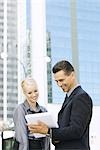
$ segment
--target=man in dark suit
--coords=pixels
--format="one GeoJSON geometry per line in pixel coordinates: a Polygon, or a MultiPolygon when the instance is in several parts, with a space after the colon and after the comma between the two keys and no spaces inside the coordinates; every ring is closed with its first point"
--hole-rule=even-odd
{"type": "Polygon", "coordinates": [[[63,91],[67,93],[61,109],[58,114],[58,123],[59,127],[50,129],[45,124],[41,122],[37,125],[32,125],[28,128],[33,132],[35,133],[37,132],[39,133],[50,134],[51,138],[52,138],[52,142],[55,146],[55,150],[90,150],[89,141],[89,128],[91,120],[92,114],[92,108],[93,106],[91,97],[87,94],[77,82],[77,80],[74,68],[68,61],[64,60],[61,61],[55,64],[52,70],[54,75],[54,78],[57,84],[63,91]]]}

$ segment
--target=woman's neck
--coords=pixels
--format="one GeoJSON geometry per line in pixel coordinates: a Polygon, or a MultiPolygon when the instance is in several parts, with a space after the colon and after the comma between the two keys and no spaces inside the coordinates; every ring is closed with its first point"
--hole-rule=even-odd
{"type": "Polygon", "coordinates": [[[37,111],[36,104],[37,103],[32,103],[28,102],[30,107],[35,111],[36,109],[37,111]]]}

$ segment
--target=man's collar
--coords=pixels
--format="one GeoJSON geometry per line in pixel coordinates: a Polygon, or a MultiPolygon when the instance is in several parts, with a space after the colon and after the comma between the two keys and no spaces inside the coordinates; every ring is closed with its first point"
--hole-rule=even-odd
{"type": "Polygon", "coordinates": [[[72,88],[67,94],[68,98],[74,90],[75,89],[81,85],[79,84],[78,84],[72,88]]]}

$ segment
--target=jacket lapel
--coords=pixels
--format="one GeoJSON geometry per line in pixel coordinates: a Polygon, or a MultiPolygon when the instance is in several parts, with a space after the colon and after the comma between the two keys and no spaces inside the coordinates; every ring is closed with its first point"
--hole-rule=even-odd
{"type": "Polygon", "coordinates": [[[65,106],[69,103],[72,98],[77,92],[80,88],[80,86],[78,86],[71,94],[68,98],[67,93],[64,101],[65,102],[63,102],[61,110],[64,109],[65,106]]]}
{"type": "Polygon", "coordinates": [[[70,97],[65,97],[65,99],[62,106],[62,109],[69,103],[70,99],[70,97]]]}

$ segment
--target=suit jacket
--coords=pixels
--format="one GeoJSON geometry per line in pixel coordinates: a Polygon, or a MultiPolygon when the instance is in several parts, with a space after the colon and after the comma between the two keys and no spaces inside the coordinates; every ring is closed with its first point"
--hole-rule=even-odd
{"type": "Polygon", "coordinates": [[[82,86],[78,86],[78,87],[74,89],[74,90],[68,98],[66,97],[61,109],[58,114],[58,122],[59,128],[53,128],[52,131],[52,142],[55,146],[55,149],[58,150],[90,150],[89,141],[89,127],[92,115],[92,108],[93,106],[91,97],[80,87],[82,86]]]}

